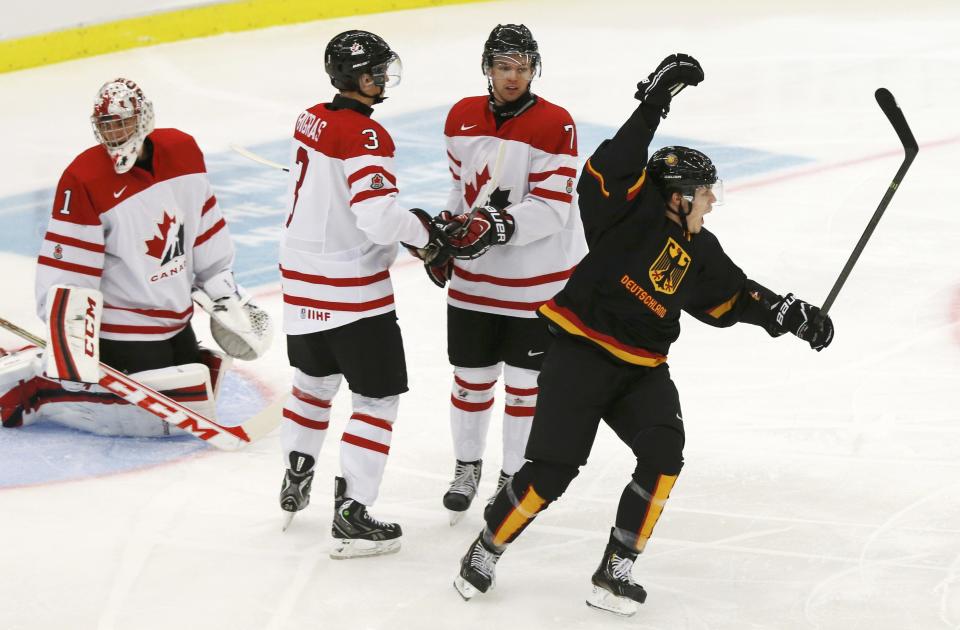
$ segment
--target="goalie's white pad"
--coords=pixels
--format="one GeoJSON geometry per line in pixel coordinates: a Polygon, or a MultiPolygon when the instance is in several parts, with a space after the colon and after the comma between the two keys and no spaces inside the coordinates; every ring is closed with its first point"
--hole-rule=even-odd
{"type": "Polygon", "coordinates": [[[48,343],[46,353],[45,375],[50,378],[76,382],[95,383],[100,380],[99,355],[99,333],[103,300],[101,292],[95,289],[76,287],[64,285],[52,285],[48,291],[46,305],[48,343]]]}
{"type": "Polygon", "coordinates": [[[252,360],[264,355],[269,347],[273,336],[273,324],[269,315],[250,301],[250,296],[241,297],[235,294],[225,296],[215,300],[202,290],[197,289],[192,295],[194,301],[210,315],[211,332],[215,341],[229,356],[243,360],[252,360]]]}
{"type": "MultiPolygon", "coordinates": [[[[40,419],[99,435],[146,437],[158,437],[181,434],[181,429],[171,425],[145,410],[119,400],[100,386],[77,383],[61,382],[62,393],[49,393],[39,410],[40,419]]],[[[167,394],[170,398],[198,412],[210,419],[215,421],[215,406],[208,368],[202,364],[186,364],[135,373],[130,376],[144,385],[167,394]]]]}

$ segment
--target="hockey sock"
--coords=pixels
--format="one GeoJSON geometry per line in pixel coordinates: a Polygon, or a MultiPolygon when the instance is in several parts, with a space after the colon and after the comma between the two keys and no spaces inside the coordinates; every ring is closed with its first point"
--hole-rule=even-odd
{"type": "Polygon", "coordinates": [[[451,398],[450,424],[456,459],[462,461],[475,461],[483,458],[494,399],[494,390],[501,368],[497,365],[481,368],[469,368],[455,367],[451,398]]]}
{"type": "Polygon", "coordinates": [[[291,395],[284,405],[281,435],[282,452],[284,464],[288,464],[290,452],[296,451],[316,458],[319,454],[328,430],[331,410],[331,402],[339,387],[342,377],[338,374],[321,377],[312,377],[295,368],[291,395]]]}
{"type": "Polygon", "coordinates": [[[353,413],[342,435],[340,447],[340,462],[342,473],[347,485],[345,496],[369,507],[376,501],[383,476],[392,438],[392,425],[396,419],[399,403],[399,396],[392,396],[381,398],[370,398],[354,393],[353,398],[353,413]]]}
{"type": "Polygon", "coordinates": [[[532,522],[534,518],[560,496],[580,470],[575,466],[534,461],[524,464],[502,491],[498,493],[494,502],[485,512],[485,517],[488,534],[488,543],[493,548],[500,549],[511,542],[532,522]]]}
{"type": "Polygon", "coordinates": [[[537,381],[539,371],[520,368],[505,364],[504,371],[505,393],[505,403],[503,425],[503,454],[502,471],[508,475],[513,475],[525,462],[524,454],[529,436],[535,410],[538,392],[537,381]]]}

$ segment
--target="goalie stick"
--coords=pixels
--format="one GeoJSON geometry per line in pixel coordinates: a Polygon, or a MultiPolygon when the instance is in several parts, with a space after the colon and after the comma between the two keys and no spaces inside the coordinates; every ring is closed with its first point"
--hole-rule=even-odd
{"type": "Polygon", "coordinates": [[[821,308],[817,318],[825,317],[840,291],[862,252],[909,168],[918,153],[919,147],[900,108],[891,92],[884,88],[878,88],[874,94],[877,102],[896,132],[904,148],[905,157],[876,210],[851,254],[821,308]]]}
{"type": "MultiPolygon", "coordinates": [[[[219,449],[230,451],[235,450],[262,437],[274,429],[280,422],[282,398],[272,404],[249,420],[237,426],[230,427],[221,425],[188,408],[117,370],[101,362],[100,366],[101,374],[99,384],[119,397],[169,423],[182,429],[195,438],[205,441],[219,449]]],[[[41,338],[0,317],[0,326],[42,348],[46,346],[46,342],[41,338]]]]}
{"type": "Polygon", "coordinates": [[[289,172],[289,168],[281,164],[268,159],[250,151],[240,145],[231,144],[230,148],[237,153],[251,160],[285,172],[289,172]]]}

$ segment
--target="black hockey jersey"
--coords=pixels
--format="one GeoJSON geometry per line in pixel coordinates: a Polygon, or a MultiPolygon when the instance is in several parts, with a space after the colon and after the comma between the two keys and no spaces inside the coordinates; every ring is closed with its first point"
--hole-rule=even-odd
{"type": "Polygon", "coordinates": [[[578,184],[579,204],[589,250],[561,292],[539,309],[539,314],[567,333],[587,339],[626,363],[653,367],[666,361],[670,345],[679,337],[681,310],[712,326],[725,327],[740,321],[763,325],[769,315],[760,298],[774,295],[748,278],[723,251],[716,237],[706,229],[690,235],[665,215],[666,200],[646,176],[647,151],[660,117],[653,113],[645,116],[641,105],[611,140],[604,141],[585,164],[578,184]]]}

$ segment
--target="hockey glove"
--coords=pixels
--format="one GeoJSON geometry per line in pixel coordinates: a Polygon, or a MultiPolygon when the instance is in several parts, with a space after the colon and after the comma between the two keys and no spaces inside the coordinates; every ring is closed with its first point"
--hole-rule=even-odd
{"type": "Polygon", "coordinates": [[[449,237],[448,242],[454,258],[463,259],[473,259],[482,255],[494,245],[502,245],[507,243],[515,232],[515,225],[513,217],[505,211],[488,205],[475,208],[468,214],[455,216],[454,220],[460,223],[461,227],[449,237]]]}
{"type": "Polygon", "coordinates": [[[666,57],[654,71],[647,78],[638,83],[635,98],[646,105],[659,110],[662,118],[666,118],[672,98],[688,85],[697,86],[704,78],[704,73],[698,61],[689,55],[678,53],[666,57]]]}
{"type": "Polygon", "coordinates": [[[451,252],[448,246],[449,235],[462,228],[461,222],[453,219],[449,212],[445,211],[440,213],[437,217],[432,217],[425,211],[419,208],[413,208],[409,211],[421,221],[428,234],[428,241],[423,247],[416,247],[405,243],[401,243],[416,257],[424,261],[425,265],[430,265],[438,261],[442,264],[450,257],[451,252]]]}
{"type": "Polygon", "coordinates": [[[790,292],[779,303],[774,305],[775,320],[772,324],[771,334],[775,336],[788,332],[809,343],[810,347],[818,352],[827,347],[832,341],[834,334],[833,324],[829,316],[819,317],[820,308],[798,299],[790,292]]]}

